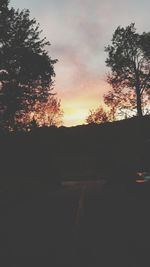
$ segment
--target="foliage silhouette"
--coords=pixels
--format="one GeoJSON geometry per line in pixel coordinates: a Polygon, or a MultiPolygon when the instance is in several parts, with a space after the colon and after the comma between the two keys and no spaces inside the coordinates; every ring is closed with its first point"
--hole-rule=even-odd
{"type": "Polygon", "coordinates": [[[48,97],[47,101],[43,103],[37,102],[33,108],[34,119],[36,120],[38,126],[54,126],[52,125],[58,126],[62,125],[63,110],[61,108],[61,101],[56,98],[58,97],[51,95],[53,96],[48,97]]]}
{"type": "MultiPolygon", "coordinates": [[[[113,88],[113,89],[108,92],[109,93],[104,94],[104,102],[109,109],[109,112],[108,112],[110,120],[113,121],[121,119],[126,119],[131,117],[136,116],[137,112],[136,111],[136,95],[134,91],[130,89],[124,92],[121,88],[113,88]]],[[[149,97],[147,93],[143,92],[142,97],[141,95],[142,103],[142,107],[143,113],[144,115],[148,115],[150,113],[149,104],[149,97]]]]}
{"type": "Polygon", "coordinates": [[[99,124],[102,123],[109,121],[110,119],[109,113],[105,111],[103,107],[100,106],[100,107],[94,110],[90,110],[90,113],[86,119],[86,121],[88,124],[93,123],[99,124]]]}
{"type": "Polygon", "coordinates": [[[121,88],[112,88],[114,89],[110,91],[104,95],[104,103],[110,108],[109,112],[111,121],[114,121],[120,118],[127,118],[131,117],[136,114],[135,110],[136,106],[135,95],[133,91],[131,90],[126,91],[128,92],[123,92],[121,88]]]}
{"type": "Polygon", "coordinates": [[[53,82],[52,78],[55,76],[54,65],[57,61],[50,58],[45,47],[51,44],[46,39],[40,37],[41,31],[35,19],[30,19],[30,14],[29,10],[24,10],[20,11],[13,8],[9,8],[9,4],[8,1],[3,1],[0,7],[0,25],[1,29],[0,38],[0,82],[1,86],[0,103],[0,121],[1,127],[8,127],[9,129],[13,129],[17,123],[17,118],[29,111],[32,111],[32,108],[36,101],[42,102],[46,101],[48,96],[50,95],[53,88],[53,82]]]}
{"type": "Polygon", "coordinates": [[[142,107],[142,96],[144,92],[149,94],[150,88],[150,55],[149,51],[150,39],[150,34],[146,33],[138,34],[133,23],[125,28],[119,26],[114,32],[111,45],[109,45],[104,49],[108,53],[108,57],[106,60],[106,65],[111,68],[111,73],[108,74],[108,82],[114,89],[123,90],[127,91],[128,90],[133,90],[136,96],[136,100],[137,116],[143,116],[142,107]]]}

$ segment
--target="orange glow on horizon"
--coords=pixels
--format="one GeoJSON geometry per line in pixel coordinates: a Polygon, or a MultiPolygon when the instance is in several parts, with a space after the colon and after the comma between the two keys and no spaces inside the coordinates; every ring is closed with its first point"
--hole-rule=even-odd
{"type": "Polygon", "coordinates": [[[69,99],[71,100],[62,102],[62,105],[64,113],[64,117],[63,119],[64,125],[68,127],[73,126],[79,125],[86,124],[86,118],[88,117],[89,113],[90,110],[100,106],[101,105],[100,98],[94,99],[90,101],[90,99],[82,99],[82,97],[81,97],[74,99],[69,99]]]}
{"type": "Polygon", "coordinates": [[[72,110],[74,109],[71,110],[68,112],[64,114],[65,127],[66,126],[72,126],[84,124],[86,123],[87,112],[86,111],[81,109],[82,110],[77,111],[79,110],[72,110]]]}
{"type": "Polygon", "coordinates": [[[90,110],[98,108],[100,105],[104,105],[103,100],[103,95],[110,89],[107,83],[103,80],[99,80],[94,82],[92,81],[86,82],[86,84],[81,83],[78,89],[77,89],[73,87],[68,91],[66,88],[66,92],[63,88],[62,91],[57,88],[56,87],[56,91],[58,91],[58,95],[61,100],[61,105],[64,112],[63,121],[63,125],[68,127],[78,125],[86,124],[86,118],[88,117],[90,110]]]}

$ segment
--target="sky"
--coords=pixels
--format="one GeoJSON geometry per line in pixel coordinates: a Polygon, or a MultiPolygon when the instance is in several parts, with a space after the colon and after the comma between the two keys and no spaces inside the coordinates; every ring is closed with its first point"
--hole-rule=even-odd
{"type": "Polygon", "coordinates": [[[89,110],[94,109],[101,105],[103,101],[103,96],[110,88],[106,81],[106,77],[109,70],[106,66],[105,62],[107,55],[104,51],[105,46],[110,44],[113,32],[119,25],[125,27],[134,21],[138,32],[150,31],[150,21],[149,16],[150,4],[150,0],[75,0],[10,0],[10,5],[16,8],[23,9],[25,8],[30,10],[31,18],[35,18],[40,24],[41,29],[43,29],[43,35],[47,37],[51,44],[48,48],[49,54],[52,59],[58,59],[58,62],[55,66],[55,89],[57,96],[61,101],[62,107],[64,111],[64,116],[63,120],[65,126],[71,126],[81,124],[85,124],[85,120],[89,113],[89,110]]]}

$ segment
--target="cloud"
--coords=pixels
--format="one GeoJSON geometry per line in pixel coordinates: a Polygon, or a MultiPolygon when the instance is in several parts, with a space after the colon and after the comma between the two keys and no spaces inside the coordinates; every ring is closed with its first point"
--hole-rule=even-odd
{"type": "MultiPolygon", "coordinates": [[[[102,99],[103,94],[110,88],[105,82],[107,70],[105,64],[106,55],[104,52],[104,47],[109,44],[115,29],[120,25],[125,26],[135,21],[138,32],[139,31],[150,31],[150,23],[149,16],[150,4],[149,0],[92,0],[42,0],[44,1],[36,0],[12,0],[11,3],[20,8],[27,7],[31,10],[31,16],[36,18],[40,23],[43,33],[52,44],[49,49],[49,53],[52,58],[58,58],[59,62],[55,65],[56,79],[56,85],[55,87],[58,95],[62,100],[63,107],[65,111],[65,116],[69,116],[69,109],[72,115],[73,114],[83,114],[91,108],[98,105],[102,99]],[[74,108],[71,110],[71,106],[74,108]]],[[[74,123],[76,116],[74,115],[74,123]]]]}

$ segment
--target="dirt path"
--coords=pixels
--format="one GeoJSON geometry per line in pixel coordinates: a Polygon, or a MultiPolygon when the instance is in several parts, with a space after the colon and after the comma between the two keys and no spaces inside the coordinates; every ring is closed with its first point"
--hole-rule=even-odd
{"type": "Polygon", "coordinates": [[[83,216],[84,216],[84,211],[86,200],[88,197],[88,195],[92,195],[101,194],[102,190],[103,192],[103,187],[106,183],[106,181],[104,180],[101,180],[97,181],[90,181],[68,182],[64,182],[63,185],[64,191],[73,191],[79,193],[79,197],[75,213],[75,217],[74,222],[75,226],[79,226],[83,216]]]}
{"type": "Polygon", "coordinates": [[[150,230],[149,201],[130,199],[127,198],[125,193],[116,186],[112,189],[106,190],[105,181],[72,182],[64,183],[62,188],[54,192],[46,193],[30,200],[8,207],[8,212],[3,213],[3,218],[1,215],[1,221],[4,234],[1,240],[0,248],[2,253],[0,260],[0,266],[17,267],[34,267],[48,266],[57,267],[97,267],[101,266],[106,267],[114,266],[119,267],[129,266],[141,267],[150,266],[145,264],[148,259],[149,251],[150,230]]]}
{"type": "Polygon", "coordinates": [[[0,260],[1,262],[1,266],[13,266],[17,267],[32,266],[50,266],[57,267],[61,266],[70,267],[77,267],[76,260],[78,261],[78,244],[79,240],[76,238],[82,221],[84,217],[86,202],[89,197],[89,194],[94,194],[101,191],[103,186],[101,182],[70,182],[63,184],[62,188],[54,192],[42,194],[31,199],[19,202],[15,205],[9,205],[7,214],[2,218],[5,235],[3,239],[8,244],[4,244],[4,241],[1,242],[1,250],[3,254],[0,260]],[[8,257],[3,257],[4,255],[8,255],[8,257]]]}

